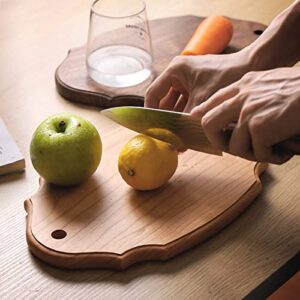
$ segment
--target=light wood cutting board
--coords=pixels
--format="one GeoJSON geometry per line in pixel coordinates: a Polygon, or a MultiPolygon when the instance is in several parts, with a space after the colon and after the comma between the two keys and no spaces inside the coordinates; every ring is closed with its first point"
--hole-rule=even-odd
{"type": "Polygon", "coordinates": [[[157,190],[148,192],[136,192],[124,182],[118,172],[117,159],[122,146],[135,134],[124,128],[118,127],[109,137],[101,134],[104,147],[102,161],[96,173],[87,181],[81,185],[71,188],[60,188],[41,182],[40,190],[24,203],[28,214],[26,235],[29,247],[33,254],[52,265],[65,268],[112,268],[122,270],[139,261],[152,260],[166,260],[185,250],[194,246],[220,230],[242,213],[255,198],[261,189],[259,174],[266,168],[266,164],[258,164],[228,155],[221,157],[188,151],[179,156],[179,167],[169,183],[157,190]]]}

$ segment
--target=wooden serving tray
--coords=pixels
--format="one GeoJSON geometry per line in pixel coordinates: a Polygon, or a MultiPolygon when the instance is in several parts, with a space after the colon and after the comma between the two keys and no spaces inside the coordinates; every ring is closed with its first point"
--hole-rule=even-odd
{"type": "Polygon", "coordinates": [[[179,156],[179,165],[175,174],[167,184],[159,189],[147,192],[137,192],[127,185],[118,173],[117,160],[121,147],[135,134],[124,128],[118,127],[108,136],[102,135],[103,145],[103,157],[97,172],[83,184],[70,188],[61,188],[41,182],[39,191],[24,203],[27,214],[27,227],[26,231],[27,241],[31,252],[44,261],[55,266],[72,269],[89,268],[110,268],[122,270],[137,262],[149,260],[166,260],[198,244],[220,230],[241,214],[257,196],[261,189],[259,176],[266,167],[266,164],[250,162],[227,154],[221,157],[190,151],[185,152],[179,156]]]}
{"type": "MultiPolygon", "coordinates": [[[[88,77],[85,62],[85,55],[86,51],[85,46],[69,50],[67,57],[56,70],[55,79],[58,92],[65,98],[72,101],[95,106],[106,107],[129,105],[138,105],[143,106],[143,96],[150,82],[165,69],[172,59],[181,52],[196,28],[203,19],[202,17],[188,15],[159,19],[150,21],[150,29],[152,38],[154,62],[152,78],[138,85],[127,88],[110,88],[101,86],[88,77]]],[[[262,33],[266,26],[260,23],[231,19],[234,27],[234,34],[229,46],[225,49],[224,53],[236,52],[251,43],[262,33]]],[[[131,37],[129,30],[120,29],[124,31],[124,35],[128,35],[128,41],[131,37]]],[[[112,31],[109,36],[116,34],[116,31],[112,31]]]]}

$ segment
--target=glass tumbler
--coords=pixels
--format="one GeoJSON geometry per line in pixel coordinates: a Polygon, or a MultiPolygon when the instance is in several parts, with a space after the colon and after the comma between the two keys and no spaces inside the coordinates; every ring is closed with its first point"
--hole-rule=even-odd
{"type": "Polygon", "coordinates": [[[147,17],[145,3],[141,0],[130,0],[125,3],[121,0],[95,0],[91,7],[86,59],[86,63],[89,76],[98,83],[105,86],[114,87],[127,87],[139,84],[149,78],[152,72],[152,64],[153,60],[151,39],[147,17]]]}

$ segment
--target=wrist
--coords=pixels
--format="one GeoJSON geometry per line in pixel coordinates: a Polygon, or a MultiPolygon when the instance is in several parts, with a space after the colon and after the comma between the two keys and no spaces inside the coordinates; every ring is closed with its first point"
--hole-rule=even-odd
{"type": "Polygon", "coordinates": [[[264,59],[268,54],[269,53],[264,53],[264,55],[261,55],[262,50],[255,47],[252,46],[254,45],[249,45],[240,51],[240,54],[245,62],[246,68],[247,68],[247,72],[254,71],[261,71],[271,69],[275,67],[270,64],[270,59],[264,59]]]}
{"type": "Polygon", "coordinates": [[[262,35],[251,44],[240,51],[242,55],[247,62],[250,71],[260,71],[283,67],[291,67],[300,60],[300,42],[298,38],[298,32],[296,28],[298,28],[300,24],[300,1],[296,1],[292,5],[275,18],[262,35]]]}
{"type": "Polygon", "coordinates": [[[232,56],[233,61],[236,61],[234,69],[233,67],[234,72],[236,75],[237,79],[241,78],[243,75],[253,70],[253,63],[252,58],[248,50],[246,51],[245,52],[245,48],[235,53],[231,54],[232,56]]]}

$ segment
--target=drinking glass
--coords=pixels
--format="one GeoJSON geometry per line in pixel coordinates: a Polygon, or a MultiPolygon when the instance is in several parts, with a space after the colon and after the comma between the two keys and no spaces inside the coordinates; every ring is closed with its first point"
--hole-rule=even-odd
{"type": "Polygon", "coordinates": [[[91,7],[86,59],[86,63],[89,76],[99,84],[112,87],[129,87],[141,83],[150,77],[152,73],[152,64],[153,60],[151,39],[147,16],[145,3],[141,0],[130,0],[125,3],[121,0],[95,0],[91,7]]]}

